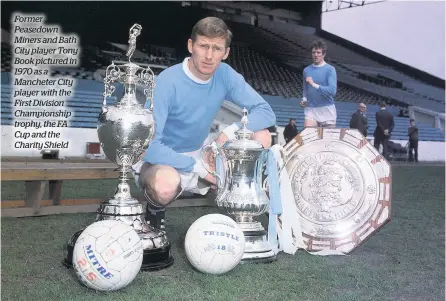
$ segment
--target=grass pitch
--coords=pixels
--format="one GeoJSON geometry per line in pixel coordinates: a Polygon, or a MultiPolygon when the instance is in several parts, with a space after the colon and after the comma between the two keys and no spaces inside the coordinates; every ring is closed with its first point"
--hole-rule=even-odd
{"type": "MultiPolygon", "coordinates": [[[[196,271],[188,264],[183,247],[184,237],[189,226],[202,215],[217,212],[216,208],[203,207],[183,208],[169,208],[167,212],[167,227],[176,263],[169,268],[155,272],[140,272],[135,280],[127,287],[119,291],[110,293],[96,292],[82,286],[72,271],[62,266],[63,247],[69,237],[80,228],[93,222],[95,214],[72,214],[25,218],[3,218],[1,232],[2,266],[2,300],[79,300],[84,301],[115,300],[220,300],[228,301],[237,300],[350,301],[380,300],[429,301],[444,300],[445,234],[445,170],[443,166],[395,166],[393,170],[393,191],[392,220],[349,256],[315,256],[299,250],[294,256],[281,253],[277,261],[270,264],[240,265],[227,274],[219,276],[206,275],[196,271]]],[[[115,181],[99,181],[72,181],[64,184],[63,197],[73,198],[110,196],[114,190],[115,181]]],[[[23,198],[23,184],[2,182],[2,200],[23,198]]]]}

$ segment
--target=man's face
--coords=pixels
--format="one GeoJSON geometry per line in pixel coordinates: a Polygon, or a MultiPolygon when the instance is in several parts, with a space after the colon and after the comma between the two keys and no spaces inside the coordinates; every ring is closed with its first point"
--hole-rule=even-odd
{"type": "Polygon", "coordinates": [[[361,112],[365,112],[366,110],[366,106],[365,105],[361,105],[360,104],[359,109],[361,112]]]}
{"type": "Polygon", "coordinates": [[[191,54],[191,58],[189,62],[189,67],[192,73],[197,77],[203,80],[207,80],[211,78],[214,73],[221,62],[223,60],[227,58],[229,54],[229,48],[225,47],[225,38],[210,38],[203,36],[197,36],[196,42],[192,42],[191,38],[188,41],[188,49],[191,54]]]}
{"type": "Polygon", "coordinates": [[[313,63],[317,65],[321,64],[323,62],[325,55],[322,49],[313,48],[312,51],[312,55],[313,63]]]}
{"type": "Polygon", "coordinates": [[[293,118],[291,121],[290,119],[290,123],[293,125],[295,125],[295,121],[296,122],[293,118]]]}

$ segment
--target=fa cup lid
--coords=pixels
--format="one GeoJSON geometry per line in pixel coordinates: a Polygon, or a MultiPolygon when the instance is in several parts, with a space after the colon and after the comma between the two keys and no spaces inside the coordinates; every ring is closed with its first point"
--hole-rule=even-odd
{"type": "Polygon", "coordinates": [[[247,129],[246,126],[248,122],[248,112],[245,107],[243,110],[243,117],[241,118],[242,128],[235,132],[236,139],[228,141],[224,144],[224,149],[233,149],[254,150],[259,150],[264,149],[262,144],[259,142],[251,139],[253,132],[247,129]]]}

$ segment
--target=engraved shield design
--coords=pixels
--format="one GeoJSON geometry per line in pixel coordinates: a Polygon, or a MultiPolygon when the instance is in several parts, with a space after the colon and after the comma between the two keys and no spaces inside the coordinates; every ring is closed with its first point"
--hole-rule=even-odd
{"type": "Polygon", "coordinates": [[[354,129],[336,129],[308,128],[304,130],[284,147],[286,158],[286,168],[290,178],[294,199],[300,219],[304,242],[308,251],[316,251],[326,249],[337,250],[346,253],[350,253],[362,242],[386,223],[390,219],[391,199],[391,166],[366,139],[360,132],[354,129]]]}

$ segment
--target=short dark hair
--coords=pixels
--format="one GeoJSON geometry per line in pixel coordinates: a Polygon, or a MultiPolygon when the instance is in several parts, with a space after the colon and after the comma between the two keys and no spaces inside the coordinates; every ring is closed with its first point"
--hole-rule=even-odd
{"type": "Polygon", "coordinates": [[[381,101],[380,107],[382,108],[387,106],[387,103],[383,101],[382,103],[381,101]]]}
{"type": "Polygon", "coordinates": [[[232,33],[229,29],[225,22],[221,19],[216,17],[206,17],[206,18],[199,20],[194,26],[192,30],[191,37],[192,41],[195,42],[198,35],[207,37],[212,38],[220,38],[220,37],[225,39],[225,44],[226,48],[230,46],[232,39],[232,33]]]}
{"type": "Polygon", "coordinates": [[[410,121],[411,122],[415,122],[415,119],[411,118],[410,121]]]}
{"type": "Polygon", "coordinates": [[[311,50],[315,48],[316,49],[321,49],[323,54],[326,54],[327,50],[327,46],[325,42],[321,40],[316,40],[312,42],[311,46],[311,50]]]}
{"type": "Polygon", "coordinates": [[[295,122],[296,120],[296,118],[290,118],[290,121],[294,120],[295,122]]]}

